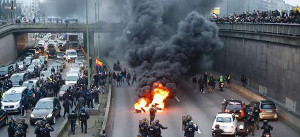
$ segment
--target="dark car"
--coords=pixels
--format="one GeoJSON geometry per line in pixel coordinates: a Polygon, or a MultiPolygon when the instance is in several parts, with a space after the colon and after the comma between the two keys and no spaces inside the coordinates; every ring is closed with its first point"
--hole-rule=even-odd
{"type": "Polygon", "coordinates": [[[63,52],[57,52],[56,56],[57,54],[56,58],[59,59],[63,60],[65,55],[63,52]]]}
{"type": "Polygon", "coordinates": [[[8,122],[8,114],[5,110],[1,109],[0,110],[0,126],[3,126],[7,124],[8,122]]]}
{"type": "Polygon", "coordinates": [[[275,103],[270,100],[263,100],[257,103],[258,108],[259,106],[260,111],[259,118],[262,119],[277,120],[278,120],[278,115],[277,108],[275,104],[275,103]]]}
{"type": "Polygon", "coordinates": [[[55,124],[56,122],[56,118],[62,116],[60,115],[61,107],[61,106],[59,102],[58,98],[52,97],[46,97],[48,98],[43,98],[38,101],[36,105],[31,114],[30,119],[30,124],[33,125],[34,125],[36,121],[41,120],[43,120],[45,117],[47,121],[48,122],[52,124],[55,124]]]}
{"type": "Polygon", "coordinates": [[[14,66],[12,65],[8,65],[10,66],[5,66],[0,68],[0,80],[2,80],[10,77],[14,72],[14,66]]]}
{"type": "Polygon", "coordinates": [[[55,49],[49,49],[49,52],[48,57],[51,58],[55,58],[57,55],[57,53],[55,49]]]}
{"type": "Polygon", "coordinates": [[[242,112],[242,101],[240,100],[224,100],[224,102],[222,104],[223,108],[222,106],[222,112],[225,113],[230,113],[234,114],[236,118],[241,119],[243,117],[242,112]]]}
{"type": "Polygon", "coordinates": [[[55,50],[55,45],[53,44],[49,44],[48,47],[48,51],[53,50],[55,50]]]}

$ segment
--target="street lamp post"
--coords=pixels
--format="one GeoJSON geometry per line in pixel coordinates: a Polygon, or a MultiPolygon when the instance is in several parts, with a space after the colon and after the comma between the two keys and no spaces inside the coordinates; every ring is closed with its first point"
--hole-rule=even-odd
{"type": "Polygon", "coordinates": [[[91,76],[90,78],[91,74],[91,67],[90,65],[92,60],[90,60],[90,49],[89,45],[90,47],[89,42],[89,31],[88,16],[88,0],[86,0],[86,39],[87,43],[86,41],[87,51],[87,60],[88,64],[86,65],[88,65],[87,70],[88,68],[88,87],[90,87],[91,83],[91,76]]]}

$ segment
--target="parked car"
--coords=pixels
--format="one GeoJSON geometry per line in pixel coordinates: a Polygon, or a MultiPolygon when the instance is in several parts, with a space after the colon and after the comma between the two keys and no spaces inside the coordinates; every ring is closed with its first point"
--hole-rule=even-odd
{"type": "Polygon", "coordinates": [[[47,97],[39,100],[33,110],[30,116],[30,124],[33,125],[39,120],[43,120],[45,117],[47,121],[48,122],[52,124],[55,124],[56,122],[56,118],[60,117],[61,116],[60,111],[61,113],[61,106],[58,99],[54,97],[47,97]]]}
{"type": "Polygon", "coordinates": [[[8,90],[3,94],[3,98],[1,102],[2,106],[1,104],[1,109],[3,109],[8,112],[16,112],[20,113],[21,107],[20,102],[23,95],[23,92],[28,89],[25,87],[12,87],[12,88],[8,90]]]}
{"type": "Polygon", "coordinates": [[[275,104],[275,103],[270,100],[261,100],[263,101],[259,101],[257,104],[257,106],[258,106],[260,110],[259,117],[261,119],[276,120],[278,120],[278,115],[277,108],[275,104]]]}
{"type": "Polygon", "coordinates": [[[235,136],[237,127],[237,122],[238,124],[236,117],[235,118],[234,114],[224,113],[218,113],[213,123],[212,127],[212,131],[216,130],[215,129],[215,126],[217,123],[224,132],[223,135],[228,135],[235,136]]]}

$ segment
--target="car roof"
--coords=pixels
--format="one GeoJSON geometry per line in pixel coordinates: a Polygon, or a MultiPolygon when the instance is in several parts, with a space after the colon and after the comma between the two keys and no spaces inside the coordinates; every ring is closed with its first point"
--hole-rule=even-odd
{"type": "Polygon", "coordinates": [[[39,101],[37,102],[44,101],[52,101],[56,98],[54,97],[47,97],[39,99],[39,101]]]}
{"type": "Polygon", "coordinates": [[[10,94],[21,93],[28,87],[13,87],[11,88],[4,93],[6,94],[10,94]]]}
{"type": "Polygon", "coordinates": [[[35,79],[31,79],[31,80],[28,80],[23,83],[30,83],[28,82],[32,81],[32,83],[35,83],[39,80],[35,79]]]}
{"type": "Polygon", "coordinates": [[[274,104],[274,102],[270,100],[262,100],[261,103],[264,104],[274,104]]]}
{"type": "Polygon", "coordinates": [[[11,76],[21,76],[25,75],[25,73],[15,73],[11,76]]]}
{"type": "Polygon", "coordinates": [[[232,117],[232,114],[228,113],[218,113],[216,117],[232,117]]]}
{"type": "Polygon", "coordinates": [[[78,76],[79,78],[78,73],[71,72],[73,73],[68,73],[67,76],[78,76]]]}
{"type": "Polygon", "coordinates": [[[242,104],[242,101],[240,100],[226,100],[227,103],[232,102],[238,102],[242,104]]]}

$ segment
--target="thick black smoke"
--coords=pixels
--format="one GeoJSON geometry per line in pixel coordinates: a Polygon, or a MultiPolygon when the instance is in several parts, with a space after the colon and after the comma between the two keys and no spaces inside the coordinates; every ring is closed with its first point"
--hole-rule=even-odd
{"type": "Polygon", "coordinates": [[[123,33],[122,37],[117,38],[115,47],[111,54],[118,55],[124,51],[126,60],[131,67],[136,68],[142,73],[140,77],[140,88],[151,85],[158,81],[164,84],[171,83],[177,83],[187,76],[201,70],[210,68],[212,65],[212,56],[216,50],[222,48],[222,44],[218,36],[218,27],[213,23],[206,20],[199,12],[206,14],[213,6],[215,1],[199,0],[190,0],[186,1],[176,0],[130,0],[130,21],[123,33]],[[173,21],[177,21],[178,27],[176,31],[172,30],[173,26],[173,21]],[[178,23],[180,18],[184,20],[178,23]],[[184,19],[183,14],[188,16],[184,19]],[[177,11],[173,8],[177,7],[177,11]]]}

